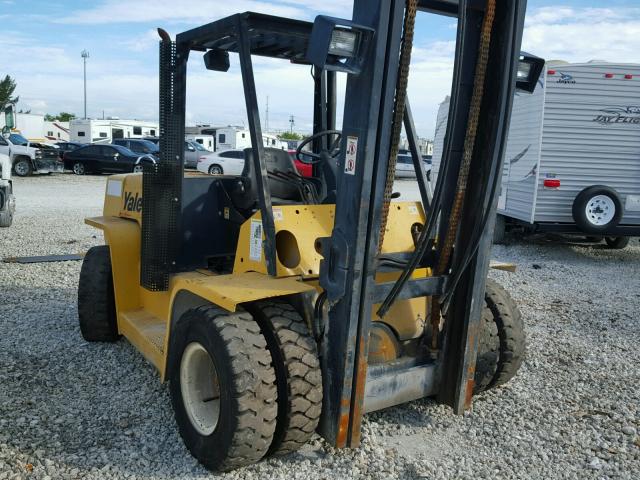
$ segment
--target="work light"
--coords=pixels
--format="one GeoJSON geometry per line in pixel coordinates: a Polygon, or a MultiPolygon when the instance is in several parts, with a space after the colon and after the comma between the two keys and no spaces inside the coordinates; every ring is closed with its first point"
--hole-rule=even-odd
{"type": "Polygon", "coordinates": [[[356,50],[357,32],[336,28],[332,33],[328,51],[328,54],[343,57],[353,57],[356,50]]]}
{"type": "Polygon", "coordinates": [[[373,34],[373,29],[365,26],[355,24],[349,20],[319,15],[315,18],[306,54],[306,60],[320,69],[356,74],[360,73],[362,66],[362,60],[368,44],[373,34]]]}
{"type": "Polygon", "coordinates": [[[519,90],[523,90],[531,93],[534,91],[540,75],[544,66],[544,60],[540,58],[522,51],[519,57],[516,80],[516,88],[519,90]]]}

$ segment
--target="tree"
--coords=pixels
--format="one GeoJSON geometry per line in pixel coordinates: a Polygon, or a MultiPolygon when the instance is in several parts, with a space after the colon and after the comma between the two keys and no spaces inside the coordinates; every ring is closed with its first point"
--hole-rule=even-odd
{"type": "Polygon", "coordinates": [[[303,138],[301,135],[294,132],[284,132],[279,135],[278,136],[279,139],[284,140],[302,140],[303,138]]]}
{"type": "Polygon", "coordinates": [[[13,97],[14,92],[16,87],[16,82],[7,74],[4,79],[0,81],[0,110],[4,110],[8,103],[12,103],[14,104],[18,102],[19,97],[13,97]]]}
{"type": "Polygon", "coordinates": [[[68,122],[73,119],[76,118],[75,114],[70,113],[66,112],[60,112],[60,113],[56,115],[46,114],[44,118],[45,121],[53,121],[68,122]]]}

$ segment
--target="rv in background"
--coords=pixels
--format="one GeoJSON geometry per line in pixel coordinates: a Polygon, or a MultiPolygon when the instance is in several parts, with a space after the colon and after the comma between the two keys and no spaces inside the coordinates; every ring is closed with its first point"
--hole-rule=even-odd
{"type": "MultiPolygon", "coordinates": [[[[249,130],[244,127],[230,125],[226,126],[199,125],[185,127],[185,136],[187,140],[196,141],[209,150],[216,152],[233,149],[242,149],[251,147],[251,142],[249,130]],[[213,139],[213,150],[206,143],[211,136],[213,139]],[[203,142],[198,141],[202,138],[203,142]]],[[[277,136],[269,133],[263,133],[263,143],[265,147],[276,148],[286,150],[288,149],[288,143],[277,138],[277,136]]]]}
{"type": "MultiPolygon", "coordinates": [[[[611,248],[622,248],[627,245],[629,236],[640,236],[640,65],[594,62],[584,64],[548,62],[533,94],[518,92],[514,100],[499,197],[495,241],[502,241],[505,231],[517,227],[532,231],[565,233],[604,239],[611,248]]],[[[449,104],[448,96],[439,108],[435,131],[432,182],[436,179],[442,154],[449,104]]]]}
{"type": "Polygon", "coordinates": [[[124,138],[137,138],[154,137],[159,134],[159,130],[158,123],[154,122],[135,120],[123,120],[116,118],[110,118],[108,119],[75,119],[71,120],[69,133],[70,141],[84,143],[103,142],[108,143],[115,139],[124,138]]]}
{"type": "Polygon", "coordinates": [[[197,143],[201,145],[207,150],[211,152],[215,152],[215,139],[214,135],[194,134],[185,134],[185,140],[197,143]]]}

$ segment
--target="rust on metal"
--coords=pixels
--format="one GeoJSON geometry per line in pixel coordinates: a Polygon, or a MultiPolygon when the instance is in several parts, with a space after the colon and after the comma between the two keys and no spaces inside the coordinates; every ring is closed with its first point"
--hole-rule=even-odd
{"type": "Polygon", "coordinates": [[[358,447],[360,443],[362,418],[364,413],[363,409],[368,365],[367,351],[368,347],[368,338],[363,337],[359,338],[356,376],[354,383],[353,401],[350,422],[350,433],[348,446],[352,448],[358,447]]]}

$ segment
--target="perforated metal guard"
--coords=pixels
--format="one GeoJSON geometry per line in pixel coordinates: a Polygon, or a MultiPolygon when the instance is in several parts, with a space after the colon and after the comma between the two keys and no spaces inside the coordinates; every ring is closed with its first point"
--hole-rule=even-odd
{"type": "Polygon", "coordinates": [[[167,291],[169,284],[169,277],[174,268],[178,245],[182,171],[181,158],[182,152],[177,151],[177,147],[182,147],[182,141],[176,140],[182,130],[181,125],[182,115],[176,114],[179,101],[176,94],[176,47],[174,42],[160,42],[160,86],[159,90],[160,138],[161,159],[159,163],[154,165],[145,164],[143,176],[143,196],[140,282],[143,287],[153,291],[167,291]]]}

